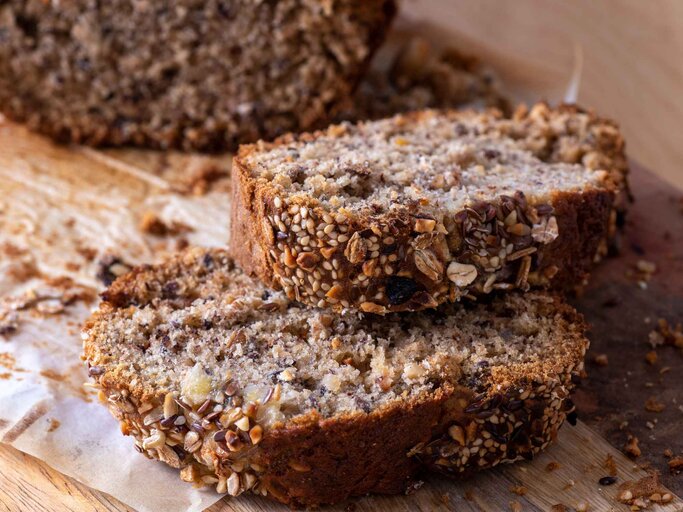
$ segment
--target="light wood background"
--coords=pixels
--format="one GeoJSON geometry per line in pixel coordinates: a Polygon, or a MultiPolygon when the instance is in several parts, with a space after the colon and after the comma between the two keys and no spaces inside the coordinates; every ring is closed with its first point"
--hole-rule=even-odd
{"type": "Polygon", "coordinates": [[[583,74],[578,102],[617,120],[625,131],[629,155],[674,184],[683,185],[683,0],[403,0],[403,18],[421,21],[417,26],[433,40],[455,43],[462,49],[472,51],[494,66],[511,90],[530,100],[544,98],[554,101],[562,99],[573,68],[576,44],[580,45],[583,53],[583,74]]]}

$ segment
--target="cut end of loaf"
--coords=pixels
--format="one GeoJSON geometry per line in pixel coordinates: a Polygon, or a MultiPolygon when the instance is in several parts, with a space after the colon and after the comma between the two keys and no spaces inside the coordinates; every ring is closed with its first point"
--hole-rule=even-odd
{"type": "Polygon", "coordinates": [[[352,215],[382,215],[413,204],[422,212],[437,215],[444,211],[458,211],[467,206],[524,190],[531,201],[549,202],[554,193],[580,191],[609,186],[607,182],[608,172],[590,169],[576,163],[550,162],[537,156],[512,136],[503,134],[499,125],[505,125],[505,121],[495,114],[473,112],[425,111],[376,121],[336,125],[311,137],[285,139],[275,144],[262,143],[243,151],[240,160],[254,179],[271,187],[274,193],[286,196],[293,203],[312,203],[328,210],[342,210],[352,215]]]}

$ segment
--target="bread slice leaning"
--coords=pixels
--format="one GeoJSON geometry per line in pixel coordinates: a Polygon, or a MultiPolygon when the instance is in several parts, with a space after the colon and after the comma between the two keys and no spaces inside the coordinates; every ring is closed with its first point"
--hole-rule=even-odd
{"type": "Polygon", "coordinates": [[[340,315],[292,302],[281,292],[272,292],[239,270],[224,251],[191,249],[157,266],[140,267],[115,281],[84,329],[84,358],[102,399],[141,452],[179,469],[181,478],[234,496],[249,490],[298,507],[326,504],[369,493],[401,493],[427,467],[457,476],[522,458],[530,458],[550,443],[573,406],[569,398],[573,376],[581,372],[587,344],[582,317],[558,298],[539,292],[491,297],[488,304],[470,303],[411,314],[392,314],[382,318],[349,310],[340,315]]]}
{"type": "Polygon", "coordinates": [[[371,122],[335,125],[320,133],[286,136],[274,142],[242,146],[234,160],[231,244],[240,266],[272,286],[283,289],[291,299],[319,307],[352,308],[375,313],[426,309],[468,295],[485,295],[492,291],[541,287],[568,288],[582,284],[594,259],[609,237],[616,196],[626,186],[623,142],[614,125],[568,106],[554,111],[543,105],[507,120],[494,111],[422,111],[371,122]]]}

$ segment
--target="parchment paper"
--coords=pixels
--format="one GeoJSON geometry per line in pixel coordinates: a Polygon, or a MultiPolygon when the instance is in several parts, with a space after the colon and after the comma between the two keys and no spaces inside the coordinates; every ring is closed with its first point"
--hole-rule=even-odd
{"type": "Polygon", "coordinates": [[[200,511],[222,498],[212,490],[198,490],[180,481],[177,472],[134,451],[132,439],[121,435],[118,424],[85,383],[88,379],[80,360],[81,348],[80,326],[97,303],[97,296],[105,284],[96,275],[126,268],[113,257],[130,264],[152,262],[187,244],[226,246],[229,226],[228,203],[229,157],[215,158],[134,151],[101,152],[88,149],[57,147],[38,136],[0,119],[0,440],[41,459],[58,470],[141,511],[200,511]]]}

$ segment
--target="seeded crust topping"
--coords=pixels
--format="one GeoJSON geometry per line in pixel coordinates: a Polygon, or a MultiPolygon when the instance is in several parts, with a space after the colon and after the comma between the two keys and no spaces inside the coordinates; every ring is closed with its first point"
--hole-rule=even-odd
{"type": "Polygon", "coordinates": [[[157,2],[146,0],[69,1],[13,0],[0,2],[0,110],[9,118],[27,123],[29,127],[63,141],[101,145],[138,145],[163,148],[175,147],[187,150],[216,150],[235,149],[239,143],[278,136],[289,131],[308,129],[325,122],[338,105],[347,101],[374,51],[382,41],[396,8],[391,0],[365,0],[359,3],[345,0],[280,0],[276,1],[222,0],[157,2]]]}
{"type": "Polygon", "coordinates": [[[568,398],[572,374],[580,372],[587,344],[580,315],[556,298],[542,293],[514,294],[492,299],[488,305],[443,306],[439,309],[406,315],[393,314],[378,322],[373,316],[351,311],[338,315],[289,301],[283,292],[272,292],[236,268],[224,251],[191,249],[158,266],[138,268],[115,281],[84,330],[85,359],[101,398],[121,422],[123,432],[135,437],[137,449],[180,470],[182,479],[235,495],[251,490],[291,504],[323,504],[384,487],[358,487],[324,480],[328,474],[321,470],[333,461],[336,468],[376,467],[375,455],[403,469],[394,482],[404,486],[422,464],[455,475],[532,455],[549,443],[572,406],[568,398]],[[384,447],[379,453],[351,454],[368,460],[341,460],[335,451],[342,431],[350,444],[357,434],[401,429],[417,421],[395,447],[389,440],[365,439],[384,447]]]}
{"type": "Polygon", "coordinates": [[[487,294],[498,289],[580,285],[596,256],[603,251],[611,230],[615,194],[621,195],[626,183],[619,134],[607,121],[602,123],[604,133],[612,134],[615,157],[602,156],[598,148],[607,142],[596,142],[594,152],[587,147],[596,137],[575,138],[570,129],[558,147],[552,146],[553,124],[574,125],[597,123],[592,116],[567,107],[553,111],[540,104],[526,116],[520,113],[511,120],[492,112],[424,111],[367,123],[334,125],[324,132],[284,137],[278,141],[242,147],[234,161],[232,245],[239,264],[268,283],[284,290],[289,298],[320,307],[353,308],[375,313],[425,309],[466,296],[487,294]]]}

